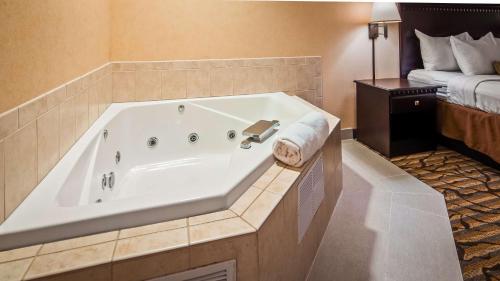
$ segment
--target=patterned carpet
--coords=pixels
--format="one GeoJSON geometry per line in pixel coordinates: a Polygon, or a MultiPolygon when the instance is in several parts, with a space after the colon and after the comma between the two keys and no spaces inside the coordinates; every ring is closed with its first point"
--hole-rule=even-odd
{"type": "Polygon", "coordinates": [[[500,280],[500,171],[481,164],[456,152],[440,147],[437,151],[416,154],[390,159],[393,163],[429,185],[444,195],[463,274],[464,280],[468,281],[485,280],[500,280]]]}

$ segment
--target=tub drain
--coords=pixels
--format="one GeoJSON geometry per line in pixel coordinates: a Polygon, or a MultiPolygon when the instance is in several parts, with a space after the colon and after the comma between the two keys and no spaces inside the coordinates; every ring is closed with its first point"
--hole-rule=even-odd
{"type": "Polygon", "coordinates": [[[199,139],[199,137],[197,133],[192,133],[190,134],[189,134],[188,138],[188,142],[191,143],[196,143],[199,139]]]}

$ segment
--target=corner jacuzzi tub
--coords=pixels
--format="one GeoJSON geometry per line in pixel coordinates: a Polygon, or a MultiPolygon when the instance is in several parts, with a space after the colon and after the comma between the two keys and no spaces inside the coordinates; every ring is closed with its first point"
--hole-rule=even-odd
{"type": "Polygon", "coordinates": [[[137,226],[227,209],[251,184],[273,164],[272,147],[276,134],[261,144],[253,143],[250,149],[240,149],[240,143],[244,138],[242,131],[260,119],[269,120],[279,120],[282,129],[314,109],[297,97],[291,97],[283,93],[273,93],[243,96],[113,104],[80,139],[56,166],[0,227],[0,250],[117,229],[137,226]]]}

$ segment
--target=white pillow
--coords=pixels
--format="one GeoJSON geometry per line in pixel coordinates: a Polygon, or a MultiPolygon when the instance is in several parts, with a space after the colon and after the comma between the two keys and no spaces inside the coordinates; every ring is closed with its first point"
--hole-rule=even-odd
{"type": "Polygon", "coordinates": [[[453,52],[462,72],[466,75],[475,75],[494,74],[495,70],[493,66],[494,61],[500,60],[500,45],[496,45],[495,39],[492,33],[488,33],[488,34],[477,40],[466,41],[452,36],[450,40],[451,42],[453,52]]]}
{"type": "MultiPolygon", "coordinates": [[[[452,51],[450,41],[450,37],[432,37],[427,35],[423,33],[418,30],[415,30],[415,33],[418,38],[420,42],[421,55],[422,57],[425,70],[458,71],[459,67],[452,51]]],[[[466,32],[456,35],[457,38],[464,40],[472,40],[472,37],[466,32]]]]}

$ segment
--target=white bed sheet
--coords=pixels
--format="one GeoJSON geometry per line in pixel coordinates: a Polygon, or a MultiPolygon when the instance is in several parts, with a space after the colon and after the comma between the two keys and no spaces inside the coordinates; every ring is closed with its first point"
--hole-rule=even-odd
{"type": "MultiPolygon", "coordinates": [[[[437,92],[440,97],[445,98],[449,101],[456,104],[465,105],[465,101],[460,97],[449,92],[448,85],[449,81],[458,77],[465,76],[462,72],[431,71],[420,69],[416,70],[413,70],[409,73],[408,78],[410,80],[442,86],[442,88],[437,92]]],[[[475,91],[475,108],[488,112],[500,114],[500,81],[487,81],[479,84],[475,91]]]]}
{"type": "Polygon", "coordinates": [[[490,81],[479,84],[476,90],[476,106],[483,111],[500,114],[500,81],[490,81]]]}
{"type": "Polygon", "coordinates": [[[433,84],[441,86],[447,87],[448,81],[452,79],[457,77],[464,76],[464,74],[460,72],[437,71],[433,71],[421,69],[417,69],[410,72],[408,76],[408,80],[412,80],[424,83],[433,84]]]}

